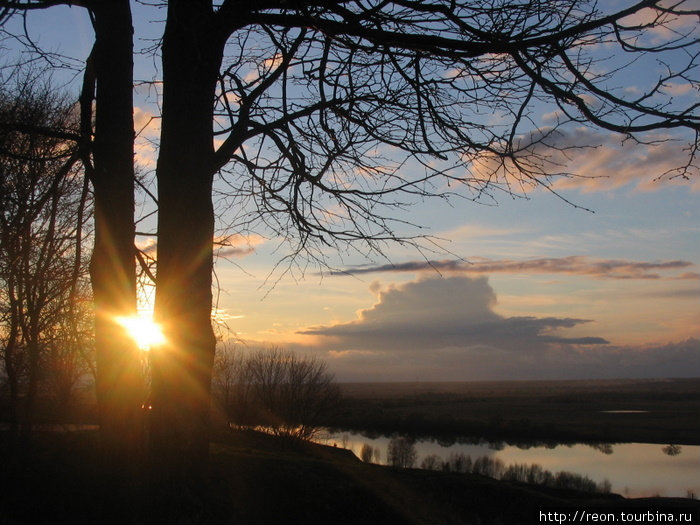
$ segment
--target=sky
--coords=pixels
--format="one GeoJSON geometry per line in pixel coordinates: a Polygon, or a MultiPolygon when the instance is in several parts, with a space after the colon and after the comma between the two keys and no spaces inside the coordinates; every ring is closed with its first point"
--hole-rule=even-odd
{"type": "MultiPolygon", "coordinates": [[[[465,200],[417,202],[406,215],[434,240],[423,242],[424,250],[400,245],[384,245],[381,256],[360,257],[356,252],[326,253],[331,267],[284,263],[287,246],[279,239],[264,233],[235,236],[216,262],[217,300],[216,319],[223,337],[245,347],[277,345],[324,359],[339,381],[433,381],[614,378],[621,377],[698,377],[700,366],[700,178],[674,179],[659,176],[685,162],[682,141],[665,141],[658,144],[635,144],[591,129],[571,128],[557,138],[563,146],[583,143],[596,144],[557,160],[586,178],[565,179],[553,183],[561,198],[543,189],[532,189],[521,197],[500,196],[495,203],[480,204],[465,200]]],[[[46,14],[32,13],[28,30],[40,44],[79,58],[88,53],[93,33],[82,9],[66,8],[46,14]]],[[[139,138],[135,158],[146,175],[153,166],[158,132],[155,86],[137,86],[134,113],[139,138]]],[[[160,29],[145,6],[135,6],[137,48],[146,48],[160,29]]],[[[146,53],[136,57],[136,79],[159,79],[153,58],[146,53]]],[[[668,87],[680,101],[698,100],[699,94],[681,80],[668,87]]],[[[557,114],[544,107],[537,125],[550,126],[557,114]]],[[[626,89],[635,90],[645,79],[630,77],[626,89]]],[[[139,237],[140,247],[154,247],[154,237],[139,237]]],[[[221,207],[222,223],[231,211],[221,207]]],[[[147,231],[153,224],[146,221],[138,229],[147,231]]],[[[143,213],[150,211],[146,198],[143,213]]]]}

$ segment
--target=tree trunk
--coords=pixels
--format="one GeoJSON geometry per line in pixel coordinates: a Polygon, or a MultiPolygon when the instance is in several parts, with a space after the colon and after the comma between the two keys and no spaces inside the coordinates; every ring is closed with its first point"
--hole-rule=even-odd
{"type": "Polygon", "coordinates": [[[176,475],[195,475],[201,471],[208,457],[211,377],[215,345],[215,339],[211,324],[214,216],[212,201],[213,111],[215,87],[224,44],[212,28],[213,15],[208,2],[181,1],[169,1],[167,21],[163,42],[163,95],[161,140],[157,171],[159,208],[158,226],[157,279],[155,314],[166,335],[167,344],[152,350],[152,409],[151,446],[159,467],[176,475]]]}
{"type": "Polygon", "coordinates": [[[133,94],[133,31],[128,0],[93,3],[96,38],[93,58],[96,78],[95,133],[93,148],[94,173],[92,177],[95,201],[95,243],[90,268],[96,314],[95,328],[97,359],[97,394],[99,406],[101,436],[105,458],[115,465],[132,457],[140,445],[141,417],[144,389],[137,346],[116,321],[116,317],[136,315],[136,295],[134,237],[133,94]]]}

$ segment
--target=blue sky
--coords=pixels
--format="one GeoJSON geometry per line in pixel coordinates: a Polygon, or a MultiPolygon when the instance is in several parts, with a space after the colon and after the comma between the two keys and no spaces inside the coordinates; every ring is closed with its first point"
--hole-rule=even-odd
{"type": "Polygon", "coordinates": [[[436,235],[450,240],[445,245],[468,262],[455,264],[454,256],[435,254],[433,268],[412,250],[393,248],[388,255],[395,267],[383,259],[363,266],[345,266],[351,272],[360,269],[363,273],[319,275],[314,269],[275,284],[263,283],[274,259],[265,254],[267,242],[257,246],[257,253],[236,260],[254,279],[226,263],[218,265],[221,282],[237,282],[220,301],[229,314],[242,317],[228,321],[242,339],[295,345],[331,358],[340,376],[349,379],[486,379],[697,375],[699,353],[697,328],[700,324],[698,193],[690,187],[659,186],[655,191],[627,188],[587,195],[574,190],[567,196],[593,209],[595,213],[579,210],[548,195],[533,195],[530,201],[503,200],[496,208],[466,204],[445,214],[444,207],[426,205],[420,216],[441,218],[434,227],[436,235]],[[481,315],[491,321],[492,339],[459,331],[481,315]],[[435,358],[442,353],[458,353],[455,363],[435,358]],[[512,329],[517,320],[529,322],[524,333],[512,329]],[[440,342],[436,348],[408,328],[440,342]],[[506,341],[498,334],[512,330],[514,341],[506,341]],[[458,352],[461,337],[471,351],[458,352]],[[588,338],[597,344],[576,344],[588,338]],[[665,361],[666,348],[674,359],[665,361]]]}
{"type": "MultiPolygon", "coordinates": [[[[653,146],[623,142],[619,137],[571,127],[559,139],[562,145],[587,143],[597,147],[573,151],[568,158],[554,159],[587,178],[562,180],[553,184],[566,201],[536,187],[516,198],[501,194],[495,203],[480,204],[461,199],[416,203],[404,217],[427,228],[420,231],[440,240],[436,245],[424,241],[424,250],[398,245],[384,245],[383,256],[364,258],[353,252],[327,253],[331,269],[303,263],[275,265],[289,253],[284,241],[265,231],[230,238],[234,246],[217,263],[217,278],[221,288],[217,313],[237,340],[250,346],[276,344],[324,357],[340,380],[437,380],[697,376],[700,370],[700,180],[657,178],[684,161],[683,142],[671,140],[653,146]]],[[[88,53],[93,35],[83,9],[62,9],[30,14],[29,31],[41,45],[80,58],[88,53]]],[[[153,169],[158,131],[157,84],[136,89],[135,122],[141,132],[135,156],[145,174],[153,169]]],[[[165,16],[144,6],[135,6],[137,47],[146,48],[161,26],[147,21],[165,16]]],[[[136,78],[158,80],[157,60],[145,53],[136,57],[136,78]]],[[[668,87],[679,102],[698,101],[698,91],[680,81],[668,87]]],[[[631,70],[622,89],[632,92],[647,80],[644,69],[631,70]]],[[[553,108],[542,106],[537,125],[548,126],[556,118],[553,108]]],[[[57,71],[56,76],[70,85],[72,75],[57,71]]],[[[142,248],[153,244],[154,239],[138,238],[142,248]]],[[[222,209],[222,225],[231,210],[222,209]]]]}

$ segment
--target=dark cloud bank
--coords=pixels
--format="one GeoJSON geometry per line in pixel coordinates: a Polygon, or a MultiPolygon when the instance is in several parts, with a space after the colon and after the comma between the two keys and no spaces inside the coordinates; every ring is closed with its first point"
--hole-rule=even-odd
{"type": "Polygon", "coordinates": [[[700,367],[700,340],[696,339],[655,347],[620,347],[594,335],[567,337],[566,330],[583,324],[595,329],[591,320],[553,317],[505,317],[494,312],[497,298],[486,277],[474,278],[456,276],[447,278],[427,278],[380,291],[378,304],[360,312],[357,321],[329,326],[311,327],[299,333],[315,336],[318,342],[317,350],[328,355],[330,364],[341,381],[442,380],[449,381],[503,379],[580,379],[591,378],[696,376],[700,367]]]}
{"type": "MultiPolygon", "coordinates": [[[[522,260],[506,259],[497,260],[481,259],[473,261],[450,260],[414,261],[402,263],[350,268],[338,273],[351,275],[355,274],[435,271],[443,273],[478,274],[511,273],[584,275],[596,278],[617,279],[659,279],[664,278],[658,272],[682,270],[695,265],[688,261],[676,260],[655,262],[635,261],[620,259],[598,259],[581,256],[569,256],[556,258],[538,258],[522,260]]],[[[686,272],[670,278],[685,280],[700,280],[700,274],[693,272],[686,272]]]]}

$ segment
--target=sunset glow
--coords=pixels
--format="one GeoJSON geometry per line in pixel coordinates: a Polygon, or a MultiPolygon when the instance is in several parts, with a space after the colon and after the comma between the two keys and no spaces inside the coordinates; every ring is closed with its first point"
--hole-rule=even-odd
{"type": "Polygon", "coordinates": [[[124,327],[131,338],[136,342],[140,349],[147,351],[153,347],[165,343],[166,339],[160,326],[152,320],[150,316],[139,315],[131,317],[121,317],[117,318],[117,322],[124,327]]]}
{"type": "MultiPolygon", "coordinates": [[[[272,176],[256,174],[265,185],[282,173],[295,173],[274,141],[247,139],[233,161],[214,178],[213,204],[216,211],[214,306],[210,318],[220,344],[240,344],[251,348],[277,346],[323,358],[340,382],[435,381],[695,377],[700,369],[700,180],[696,159],[689,159],[697,136],[680,128],[657,129],[638,140],[571,118],[543,91],[517,99],[520,82],[492,87],[503,95],[487,110],[468,101],[487,93],[468,81],[472,73],[458,64],[436,63],[419,74],[441,90],[465,89],[463,101],[454,90],[441,108],[450,108],[467,123],[462,132],[491,138],[517,121],[512,139],[521,144],[519,155],[532,154],[532,169],[544,169],[541,179],[518,183],[512,159],[502,161],[490,147],[479,155],[460,150],[448,158],[404,156],[397,144],[368,140],[356,157],[363,162],[328,166],[324,186],[352,198],[381,189],[375,202],[354,208],[305,192],[321,190],[309,181],[298,188],[310,207],[301,210],[325,227],[342,231],[355,225],[361,233],[413,240],[409,242],[333,242],[325,233],[318,245],[302,251],[283,205],[265,220],[246,222],[265,206],[247,170],[256,162],[272,176]],[[395,199],[385,192],[392,179],[411,185],[438,171],[447,175],[434,181],[435,200],[406,191],[395,199]],[[492,180],[494,192],[470,192],[471,184],[492,180]],[[365,222],[370,217],[385,217],[390,233],[365,222]],[[247,162],[237,160],[247,147],[247,162]]],[[[663,66],[657,55],[641,56],[625,67],[609,44],[584,46],[593,76],[616,97],[644,101],[653,90],[669,111],[697,107],[697,66],[668,79],[669,69],[683,70],[686,53],[670,48],[663,66]],[[607,67],[614,77],[600,76],[607,67]]],[[[64,6],[33,10],[27,20],[13,18],[15,32],[81,60],[90,54],[94,30],[87,11],[64,6]]],[[[135,157],[145,186],[154,188],[162,118],[159,90],[134,90],[135,157]]],[[[278,43],[261,34],[251,41],[229,42],[254,58],[240,63],[236,72],[242,82],[257,87],[286,57],[278,43]]],[[[156,286],[139,286],[138,316],[119,321],[143,350],[164,342],[162,331],[150,321],[156,286]]],[[[138,225],[137,247],[157,272],[157,203],[140,190],[134,217],[138,225]]],[[[231,124],[227,111],[240,112],[245,92],[234,83],[218,90],[212,147],[220,151],[231,124]]],[[[300,53],[302,59],[277,79],[288,81],[299,105],[321,95],[305,75],[319,66],[320,56],[300,53]]],[[[165,24],[155,5],[131,1],[136,38],[159,43],[165,24]]],[[[321,157],[332,151],[319,124],[304,139],[319,138],[317,157],[305,152],[311,172],[324,165],[321,157]]],[[[662,24],[697,43],[697,19],[689,15],[662,24]]],[[[260,99],[260,119],[279,111],[281,84],[260,99]]],[[[135,78],[161,78],[152,61],[137,53],[134,62],[135,78]]],[[[377,123],[411,130],[407,112],[397,108],[395,123],[387,116],[377,123]]],[[[646,43],[670,37],[659,27],[647,27],[646,43]]],[[[426,139],[448,149],[440,130],[425,130],[426,139]]],[[[358,71],[373,94],[372,75],[381,75],[380,68],[358,71]]],[[[625,23],[651,23],[649,7],[625,23]]],[[[385,89],[401,89],[401,73],[386,79],[385,89]]],[[[3,53],[23,57],[19,40],[3,53]]],[[[606,2],[607,11],[635,2],[606,2]]],[[[377,115],[366,111],[365,131],[377,115]]],[[[80,92],[72,74],[64,82],[80,92]]],[[[338,83],[351,75],[338,68],[338,83]]],[[[367,138],[393,135],[372,130],[367,138]]],[[[319,109],[305,123],[324,116],[319,109]]],[[[407,98],[396,107],[411,109],[407,98]]],[[[605,115],[624,117],[625,109],[605,115]]]]}

